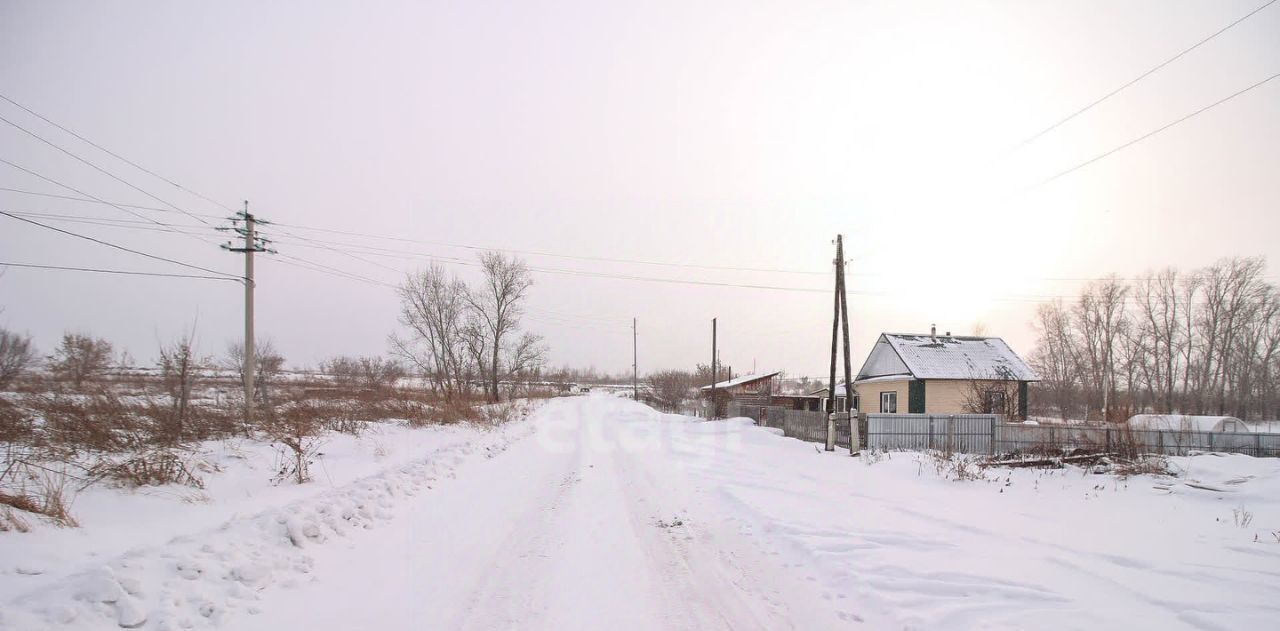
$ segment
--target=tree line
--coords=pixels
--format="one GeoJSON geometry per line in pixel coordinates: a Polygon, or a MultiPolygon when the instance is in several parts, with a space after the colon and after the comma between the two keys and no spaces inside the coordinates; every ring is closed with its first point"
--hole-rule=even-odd
{"type": "Polygon", "coordinates": [[[1162,413],[1232,415],[1246,420],[1275,418],[1280,411],[1280,289],[1266,277],[1266,263],[1263,257],[1234,257],[1188,272],[1171,267],[1131,281],[1113,277],[1089,283],[1072,302],[1057,301],[1039,306],[1036,316],[1037,344],[1030,361],[1041,377],[1033,401],[1038,414],[1118,423],[1137,413],[1162,413]]]}

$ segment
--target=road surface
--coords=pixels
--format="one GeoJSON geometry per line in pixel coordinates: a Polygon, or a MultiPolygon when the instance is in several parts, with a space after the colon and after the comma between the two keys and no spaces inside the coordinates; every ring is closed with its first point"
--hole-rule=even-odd
{"type": "Polygon", "coordinates": [[[833,628],[854,617],[818,594],[812,578],[783,567],[747,524],[715,515],[703,494],[714,491],[674,464],[673,451],[689,448],[679,437],[690,421],[655,423],[652,410],[614,397],[594,396],[553,400],[536,415],[534,432],[495,457],[460,465],[453,480],[441,480],[431,491],[416,497],[392,522],[320,553],[315,566],[316,581],[270,595],[257,615],[235,621],[240,628],[379,629],[800,629],[833,628]]]}

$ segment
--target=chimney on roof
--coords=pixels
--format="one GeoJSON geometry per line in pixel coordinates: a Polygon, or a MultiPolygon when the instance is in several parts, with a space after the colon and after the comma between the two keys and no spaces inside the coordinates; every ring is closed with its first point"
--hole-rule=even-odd
{"type": "Polygon", "coordinates": [[[946,331],[945,334],[946,337],[951,337],[951,333],[950,331],[946,331]]]}
{"type": "Polygon", "coordinates": [[[930,336],[933,342],[936,342],[936,324],[931,324],[931,331],[930,336]]]}

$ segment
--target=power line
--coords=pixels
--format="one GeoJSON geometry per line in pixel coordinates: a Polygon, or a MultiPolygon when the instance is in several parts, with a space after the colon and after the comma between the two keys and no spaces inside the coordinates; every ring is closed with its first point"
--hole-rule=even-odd
{"type": "Polygon", "coordinates": [[[297,224],[273,222],[278,226],[359,237],[396,241],[428,245],[433,245],[481,251],[497,251],[518,254],[601,262],[607,262],[728,271],[780,273],[811,275],[825,275],[828,273],[808,270],[707,265],[688,263],[679,263],[645,260],[563,254],[543,251],[501,248],[437,241],[422,240],[365,233],[319,228],[297,224]]]}
{"type": "MultiPolygon", "coordinates": [[[[168,230],[163,226],[155,226],[151,222],[140,220],[118,219],[102,217],[30,211],[9,211],[14,214],[26,217],[32,217],[64,222],[85,224],[126,229],[172,232],[174,230],[168,230]]],[[[204,234],[203,226],[179,224],[169,224],[167,228],[182,229],[191,229],[196,231],[178,231],[182,234],[204,234]]]]}
{"type": "MultiPolygon", "coordinates": [[[[776,273],[811,275],[826,275],[827,272],[791,269],[709,265],[602,257],[595,257],[505,248],[494,248],[476,245],[416,239],[347,231],[272,221],[270,225],[342,235],[417,244],[442,246],[479,251],[499,251],[509,253],[600,262],[605,262],[726,271],[776,273]]],[[[0,187],[0,191],[111,205],[165,212],[181,212],[170,209],[114,203],[95,198],[65,196],[10,188],[0,187]]],[[[281,234],[313,243],[334,243],[282,231],[281,234]]],[[[365,245],[348,243],[344,245],[369,249],[386,249],[365,245]]],[[[218,218],[205,213],[204,217],[218,218]]],[[[363,262],[378,265],[368,261],[363,262]]]]}
{"type": "Polygon", "coordinates": [[[32,131],[0,115],[0,121],[4,122],[75,159],[88,166],[135,190],[195,219],[201,223],[208,224],[205,220],[159,197],[124,179],[69,150],[48,140],[32,131]]]}
{"type": "Polygon", "coordinates": [[[240,281],[234,277],[197,275],[123,270],[66,266],[61,266],[8,262],[0,262],[0,267],[11,267],[50,270],[61,270],[113,274],[178,278],[232,281],[240,281]]]}
{"type": "Polygon", "coordinates": [[[1278,0],[1270,0],[1231,23],[1160,63],[1094,101],[1018,143],[1009,152],[1015,151],[1034,141],[1065,123],[1084,113],[1177,60],[1273,4],[1278,0]]]}
{"type": "Polygon", "coordinates": [[[100,145],[72,130],[40,114],[0,93],[0,98],[55,127],[139,170],[165,182],[187,193],[220,207],[229,212],[235,212],[232,208],[181,185],[122,156],[100,145]]]}
{"type": "MultiPolygon", "coordinates": [[[[172,209],[128,204],[116,202],[105,201],[95,198],[62,195],[4,187],[0,187],[0,191],[67,200],[91,203],[103,204],[120,207],[120,206],[137,209],[171,213],[180,212],[172,209]]],[[[198,216],[215,219],[221,219],[222,217],[218,215],[199,213],[191,213],[198,216]]]]}
{"type": "Polygon", "coordinates": [[[0,210],[0,215],[4,215],[13,219],[71,236],[123,251],[153,259],[170,263],[197,270],[229,277],[235,279],[240,279],[237,276],[172,259],[132,249],[92,237],[55,227],[13,214],[6,211],[0,210]]]}
{"type": "MultiPolygon", "coordinates": [[[[111,206],[133,216],[159,226],[163,226],[176,234],[183,234],[168,224],[156,220],[152,218],[133,211],[124,206],[109,202],[54,179],[17,164],[1,157],[0,162],[14,168],[58,186],[94,200],[111,206]]],[[[192,235],[186,235],[207,244],[209,242],[192,235]]]]}
{"type": "Polygon", "coordinates": [[[1263,85],[1279,77],[1280,73],[1277,73],[1204,107],[1107,151],[1037,183],[1023,190],[1026,192],[1042,186],[1142,141],[1177,125],[1187,120],[1263,85]]]}

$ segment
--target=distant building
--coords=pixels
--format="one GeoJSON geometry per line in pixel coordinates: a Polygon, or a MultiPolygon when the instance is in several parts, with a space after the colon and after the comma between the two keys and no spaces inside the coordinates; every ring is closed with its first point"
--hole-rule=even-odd
{"type": "Polygon", "coordinates": [[[713,402],[715,406],[713,416],[723,416],[726,412],[726,405],[731,400],[750,405],[770,405],[776,388],[776,381],[779,371],[761,375],[746,375],[720,382],[714,385],[715,401],[711,401],[713,386],[704,386],[698,389],[704,408],[709,408],[713,402]]]}
{"type": "Polygon", "coordinates": [[[853,407],[862,412],[956,414],[974,412],[1002,413],[1009,417],[1026,419],[1028,384],[1039,380],[1033,370],[1000,338],[989,337],[938,335],[935,330],[929,334],[881,334],[854,381],[853,407]]]}

